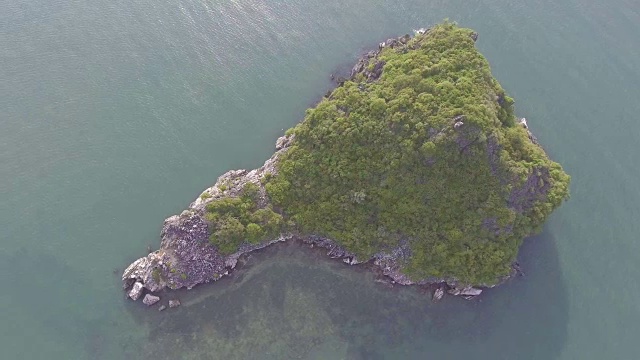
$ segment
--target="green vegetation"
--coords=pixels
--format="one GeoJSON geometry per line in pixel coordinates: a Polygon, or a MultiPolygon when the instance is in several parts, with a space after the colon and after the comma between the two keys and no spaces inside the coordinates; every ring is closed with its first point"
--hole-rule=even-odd
{"type": "MultiPolygon", "coordinates": [[[[295,134],[295,141],[279,162],[279,172],[265,182],[270,200],[301,233],[322,235],[335,240],[362,258],[396,247],[406,239],[413,253],[403,265],[404,272],[416,279],[447,277],[471,284],[490,284],[507,274],[523,237],[538,231],[548,215],[568,197],[569,178],[558,164],[549,160],[543,150],[528,139],[527,131],[515,121],[513,102],[492,76],[486,59],[475,49],[470,30],[444,23],[410,40],[407,45],[383,49],[378,58],[371,59],[369,70],[379,61],[384,61],[383,73],[376,82],[367,81],[362,74],[338,88],[307,113],[304,121],[289,132],[295,134]],[[533,200],[520,211],[510,201],[514,191],[523,187],[533,200]],[[526,181],[537,175],[537,188],[526,188],[526,181]]],[[[217,200],[208,207],[210,218],[219,228],[211,237],[226,251],[244,239],[255,241],[275,233],[282,225],[282,218],[269,208],[259,209],[244,197],[217,200]]]]}
{"type": "MultiPolygon", "coordinates": [[[[413,279],[437,278],[456,279],[467,284],[492,284],[508,273],[523,238],[538,231],[550,213],[568,197],[569,176],[529,139],[527,130],[519,125],[514,114],[513,101],[493,78],[487,61],[475,48],[471,30],[444,23],[402,44],[384,48],[378,56],[369,60],[368,71],[383,68],[381,76],[375,82],[362,73],[338,88],[307,113],[303,122],[286,132],[296,137],[288,150],[279,157],[277,174],[266,174],[260,184],[246,183],[239,195],[222,197],[206,204],[206,218],[212,227],[210,241],[224,254],[232,254],[243,243],[256,243],[276,237],[285,230],[325,236],[336,241],[363,260],[381,251],[389,252],[402,245],[410,249],[401,261],[402,271],[413,279]]],[[[231,185],[225,182],[219,189],[225,192],[231,185]]]]}
{"type": "Polygon", "coordinates": [[[156,268],[152,272],[152,276],[153,280],[157,283],[160,283],[161,281],[161,274],[160,270],[156,268]]]}
{"type": "Polygon", "coordinates": [[[206,205],[206,218],[214,229],[210,237],[210,242],[218,247],[220,252],[224,254],[230,254],[236,251],[245,240],[251,243],[258,243],[263,240],[277,236],[283,229],[283,219],[281,215],[273,211],[270,205],[260,208],[258,202],[260,194],[258,185],[251,183],[246,183],[239,197],[226,197],[215,200],[206,205]]]}

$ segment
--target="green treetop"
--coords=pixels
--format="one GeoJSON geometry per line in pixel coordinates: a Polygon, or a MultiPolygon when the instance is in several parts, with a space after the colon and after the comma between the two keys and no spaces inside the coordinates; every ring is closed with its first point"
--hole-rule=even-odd
{"type": "MultiPolygon", "coordinates": [[[[568,195],[569,176],[529,137],[529,133],[515,118],[512,101],[492,76],[487,60],[476,50],[471,30],[444,23],[397,46],[383,48],[377,56],[370,59],[367,71],[383,66],[380,78],[373,80],[361,73],[335,90],[314,108],[307,111],[304,121],[288,133],[296,135],[292,144],[279,160],[277,174],[268,180],[266,188],[273,205],[300,233],[327,236],[364,260],[381,251],[389,252],[401,245],[410,247],[410,254],[402,259],[402,270],[413,279],[438,278],[455,279],[468,284],[492,284],[508,273],[523,237],[539,231],[545,219],[568,195]]],[[[259,237],[260,232],[252,226],[250,237],[259,237]]],[[[239,229],[238,223],[228,226],[239,229]]]]}

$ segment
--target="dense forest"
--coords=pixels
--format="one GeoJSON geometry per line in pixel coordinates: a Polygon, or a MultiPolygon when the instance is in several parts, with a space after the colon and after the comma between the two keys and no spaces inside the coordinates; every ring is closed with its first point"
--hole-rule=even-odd
{"type": "Polygon", "coordinates": [[[209,204],[207,218],[213,226],[211,241],[225,253],[232,253],[243,241],[258,242],[283,232],[320,235],[332,239],[362,259],[367,259],[382,251],[390,252],[399,247],[411,249],[401,260],[402,271],[413,279],[454,279],[471,284],[493,284],[509,272],[523,238],[538,231],[549,214],[568,197],[569,177],[556,162],[551,161],[514,115],[514,103],[492,76],[488,62],[475,48],[475,33],[451,23],[443,23],[425,32],[383,48],[368,60],[365,67],[329,94],[314,108],[308,110],[303,121],[287,133],[294,141],[278,159],[277,172],[263,179],[263,184],[249,185],[241,196],[218,199],[209,204]],[[266,189],[270,205],[258,206],[254,198],[266,189]]]}

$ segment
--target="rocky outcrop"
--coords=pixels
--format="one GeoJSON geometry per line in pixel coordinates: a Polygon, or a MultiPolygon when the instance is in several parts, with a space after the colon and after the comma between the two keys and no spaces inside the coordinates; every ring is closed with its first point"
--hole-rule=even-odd
{"type": "Polygon", "coordinates": [[[537,139],[529,129],[526,118],[525,119],[524,117],[520,119],[519,124],[526,129],[527,129],[528,136],[529,138],[534,144],[539,145],[538,141],[537,139]]]}
{"type": "Polygon", "coordinates": [[[468,287],[458,288],[454,287],[454,288],[448,290],[448,293],[455,296],[461,296],[469,300],[481,294],[483,290],[475,287],[467,286],[468,287]]]}
{"type": "MultiPolygon", "coordinates": [[[[224,257],[217,248],[209,243],[209,231],[207,222],[204,217],[206,205],[213,200],[228,196],[237,196],[248,181],[259,185],[264,193],[264,189],[260,181],[266,174],[276,174],[275,166],[278,156],[291,144],[292,138],[286,136],[279,139],[277,143],[280,148],[262,167],[251,171],[243,170],[232,170],[219,177],[215,185],[207,189],[179,215],[171,216],[165,220],[161,233],[161,244],[160,249],[133,262],[124,272],[122,278],[124,289],[133,286],[129,296],[136,301],[144,288],[151,292],[157,292],[167,287],[171,289],[185,288],[190,289],[196,285],[220,279],[234,269],[240,257],[245,254],[288,239],[292,236],[286,235],[258,244],[244,244],[233,254],[224,257]]],[[[264,205],[267,201],[264,195],[260,201],[264,205]]]]}
{"type": "Polygon", "coordinates": [[[160,297],[149,294],[146,294],[144,298],[143,299],[143,303],[148,306],[151,306],[160,301],[160,297]]]}
{"type": "MultiPolygon", "coordinates": [[[[384,48],[391,48],[400,51],[405,51],[408,47],[408,43],[411,38],[410,34],[407,34],[398,38],[392,38],[380,43],[377,50],[369,51],[360,58],[352,69],[350,75],[350,79],[355,80],[360,75],[362,75],[366,81],[370,82],[378,80],[383,72],[385,61],[377,59],[384,48]]],[[[423,34],[429,31],[428,29],[422,29],[413,31],[417,34],[423,34]]],[[[340,84],[345,81],[342,79],[344,81],[337,81],[340,84]]]]}
{"type": "Polygon", "coordinates": [[[135,301],[136,300],[140,297],[142,293],[144,288],[143,283],[136,281],[128,294],[128,295],[131,299],[135,301]]]}
{"type": "Polygon", "coordinates": [[[436,302],[442,299],[444,295],[444,290],[442,287],[438,287],[434,292],[432,298],[433,301],[436,302]]]}
{"type": "MultiPolygon", "coordinates": [[[[503,184],[511,184],[511,192],[507,195],[508,199],[507,206],[522,215],[532,209],[535,203],[546,198],[551,188],[551,176],[548,169],[543,167],[538,167],[532,168],[524,181],[517,178],[506,176],[504,171],[500,167],[500,152],[502,148],[498,141],[493,136],[489,135],[486,142],[486,151],[492,174],[499,178],[503,184]]],[[[523,117],[520,121],[520,125],[526,129],[530,140],[534,144],[539,145],[535,137],[528,128],[527,120],[523,117]]],[[[499,229],[492,225],[495,219],[485,219],[485,227],[493,229],[497,234],[501,231],[511,231],[508,229],[499,229]]]]}

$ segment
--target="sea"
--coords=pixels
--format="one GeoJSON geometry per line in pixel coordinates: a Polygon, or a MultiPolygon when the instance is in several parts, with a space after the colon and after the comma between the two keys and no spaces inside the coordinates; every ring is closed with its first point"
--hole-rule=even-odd
{"type": "Polygon", "coordinates": [[[109,0],[0,0],[0,359],[356,359],[640,359],[640,2],[636,0],[321,0],[109,0]],[[494,75],[516,102],[517,115],[524,117],[546,151],[572,176],[571,198],[551,216],[540,234],[527,238],[518,257],[525,274],[472,300],[448,297],[434,304],[422,289],[381,284],[369,270],[328,260],[318,250],[285,243],[252,255],[238,272],[216,283],[159,295],[182,300],[182,306],[161,312],[125,298],[119,275],[130,262],[159,247],[159,234],[164,218],[180,212],[226,170],[258,167],[273,153],[275,140],[298,121],[333,85],[329,75],[347,71],[360,55],[385,40],[447,19],[479,32],[477,46],[490,62],[494,75]]]}

